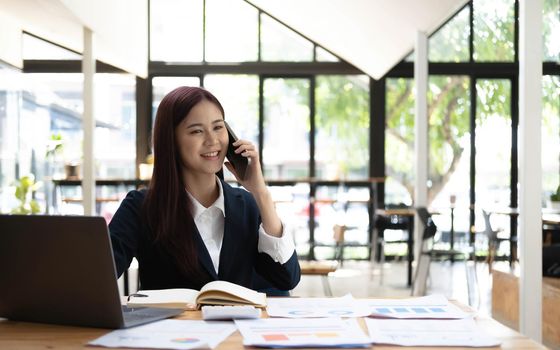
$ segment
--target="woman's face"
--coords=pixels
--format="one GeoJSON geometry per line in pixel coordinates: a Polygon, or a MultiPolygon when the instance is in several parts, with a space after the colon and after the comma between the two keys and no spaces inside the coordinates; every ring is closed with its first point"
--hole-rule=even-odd
{"type": "Polygon", "coordinates": [[[215,174],[222,168],[228,145],[228,135],[225,126],[223,116],[219,108],[211,102],[203,100],[192,108],[186,117],[175,129],[176,147],[177,145],[182,162],[183,169],[190,173],[209,174],[215,174]]]}

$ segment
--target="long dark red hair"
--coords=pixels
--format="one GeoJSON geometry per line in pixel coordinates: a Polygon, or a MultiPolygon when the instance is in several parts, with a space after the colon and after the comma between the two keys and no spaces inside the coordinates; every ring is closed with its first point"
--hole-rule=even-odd
{"type": "Polygon", "coordinates": [[[163,246],[175,260],[180,270],[189,278],[197,279],[201,285],[205,283],[198,265],[196,245],[194,234],[195,225],[190,209],[190,204],[185,190],[186,186],[183,180],[181,158],[175,137],[175,129],[187,116],[193,107],[202,101],[206,100],[217,106],[224,117],[224,109],[215,96],[203,88],[182,86],[175,89],[166,95],[160,103],[157,111],[153,134],[154,170],[143,208],[148,227],[153,235],[154,242],[163,246]]]}

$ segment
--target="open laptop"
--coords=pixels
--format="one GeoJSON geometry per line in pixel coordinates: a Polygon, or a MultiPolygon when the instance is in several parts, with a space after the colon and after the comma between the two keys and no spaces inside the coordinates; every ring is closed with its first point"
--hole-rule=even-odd
{"type": "Polygon", "coordinates": [[[181,309],[135,308],[127,308],[121,305],[111,244],[106,223],[102,217],[71,216],[36,216],[0,215],[0,316],[12,320],[107,328],[125,328],[173,316],[182,313],[181,309]]]}

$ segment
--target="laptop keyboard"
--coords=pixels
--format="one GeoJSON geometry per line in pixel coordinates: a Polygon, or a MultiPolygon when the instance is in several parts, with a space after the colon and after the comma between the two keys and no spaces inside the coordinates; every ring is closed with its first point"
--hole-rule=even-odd
{"type": "Polygon", "coordinates": [[[131,308],[124,306],[122,306],[123,315],[126,326],[138,325],[144,323],[162,319],[177,315],[183,312],[179,309],[148,308],[144,307],[140,308],[131,308]]]}

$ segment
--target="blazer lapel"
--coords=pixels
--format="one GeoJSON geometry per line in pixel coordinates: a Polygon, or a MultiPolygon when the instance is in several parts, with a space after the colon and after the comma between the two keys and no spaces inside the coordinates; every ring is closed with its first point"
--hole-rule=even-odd
{"type": "Polygon", "coordinates": [[[202,238],[198,230],[194,224],[193,224],[195,231],[195,240],[197,247],[198,259],[200,263],[210,274],[213,278],[217,280],[218,276],[216,272],[210,256],[202,238]]]}
{"type": "Polygon", "coordinates": [[[236,240],[236,232],[239,232],[242,228],[241,220],[237,220],[243,217],[242,204],[242,197],[234,193],[229,185],[223,182],[223,183],[225,213],[224,234],[220,254],[219,271],[218,275],[223,279],[229,274],[237,253],[238,243],[236,240]]]}

